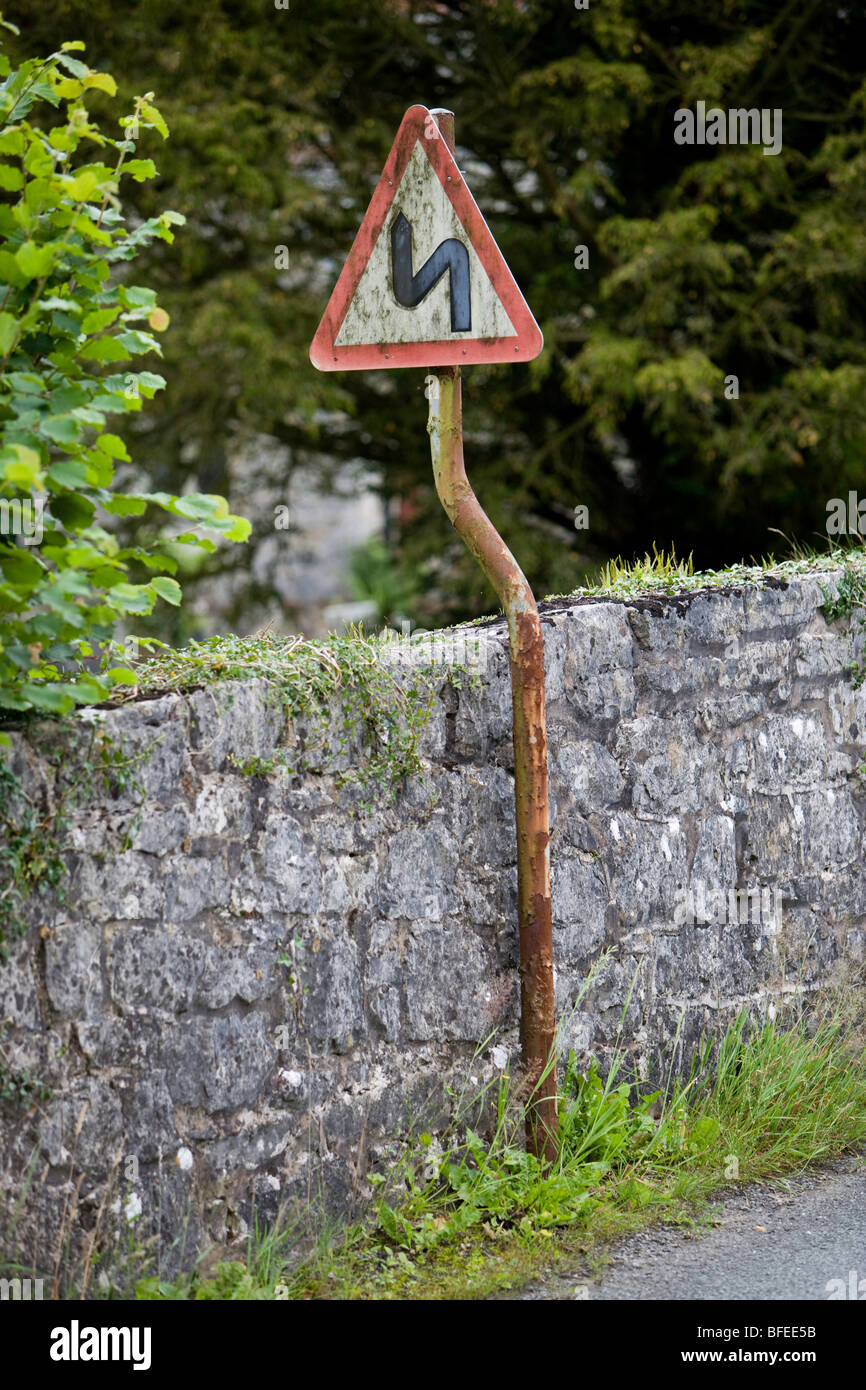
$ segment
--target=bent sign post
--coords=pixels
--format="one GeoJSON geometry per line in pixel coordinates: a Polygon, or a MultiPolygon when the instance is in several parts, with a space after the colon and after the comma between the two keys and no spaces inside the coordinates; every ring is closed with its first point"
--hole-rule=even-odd
{"type": "Polygon", "coordinates": [[[521,1042],[531,1100],[527,1110],[527,1144],[535,1155],[552,1160],[556,1154],[555,1021],[543,639],[536,602],[519,565],[483,511],[469,483],[463,462],[461,364],[531,361],[544,346],[541,333],[454,159],[454,114],[415,105],[405,115],[376,190],[313,341],[309,354],[315,366],[324,371],[401,367],[435,368],[428,378],[429,431],[436,490],[450,520],[498,594],[508,621],[512,687],[521,991],[521,1042]]]}

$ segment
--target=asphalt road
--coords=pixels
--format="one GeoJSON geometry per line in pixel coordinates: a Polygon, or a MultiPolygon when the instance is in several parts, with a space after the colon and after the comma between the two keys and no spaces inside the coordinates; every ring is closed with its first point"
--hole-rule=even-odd
{"type": "Polygon", "coordinates": [[[607,1266],[595,1281],[588,1272],[554,1277],[527,1287],[516,1297],[533,1300],[797,1300],[824,1301],[836,1296],[866,1301],[866,1157],[843,1159],[778,1185],[751,1184],[723,1198],[713,1207],[717,1224],[710,1230],[657,1226],[609,1247],[607,1266]]]}

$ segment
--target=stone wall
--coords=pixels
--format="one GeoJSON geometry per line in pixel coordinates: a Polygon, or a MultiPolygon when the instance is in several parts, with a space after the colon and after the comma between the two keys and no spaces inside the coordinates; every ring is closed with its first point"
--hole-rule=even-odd
{"type": "MultiPolygon", "coordinates": [[[[243,775],[233,762],[310,742],[303,720],[288,731],[272,691],[259,680],[148,699],[106,712],[102,726],[125,751],[150,750],[139,774],[146,800],[131,786],[78,803],[67,832],[65,902],[35,895],[28,905],[32,927],[0,969],[3,1068],[40,1078],[52,1094],[2,1104],[7,1244],[50,1271],[60,1236],[72,1229],[74,1245],[118,1209],[159,1239],[164,1269],[244,1232],[252,1198],[265,1216],[297,1197],[346,1209],[366,1193],[365,1173],[411,1113],[432,1129],[446,1117],[445,1081],[481,1084],[517,1055],[518,1006],[509,678],[503,623],[478,628],[486,665],[477,690],[443,685],[423,741],[425,768],[392,803],[362,812],[359,788],[338,783],[358,749],[323,748],[304,774],[243,775]]],[[[746,1005],[763,1014],[785,996],[831,979],[844,958],[862,962],[865,936],[866,689],[855,691],[848,668],[862,641],[847,618],[828,626],[819,577],[807,574],[747,587],[658,598],[547,603],[543,609],[547,670],[557,994],[565,1046],[606,1061],[620,1036],[641,1076],[746,1005]],[[750,915],[734,890],[754,890],[750,915]],[[587,990],[587,972],[605,958],[587,990]]],[[[52,749],[64,747],[63,766],[84,756],[91,730],[81,723],[75,753],[56,723],[15,735],[11,761],[32,807],[45,814],[58,794],[52,749]]]]}

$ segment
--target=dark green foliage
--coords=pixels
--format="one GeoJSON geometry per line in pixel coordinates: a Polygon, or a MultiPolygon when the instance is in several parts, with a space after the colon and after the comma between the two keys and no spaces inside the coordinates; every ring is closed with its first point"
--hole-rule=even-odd
{"type": "MultiPolygon", "coordinates": [[[[234,434],[262,431],[296,450],[313,448],[336,458],[364,457],[381,470],[386,493],[409,502],[393,540],[405,568],[424,585],[411,615],[423,623],[490,608],[492,596],[449,528],[431,481],[422,372],[317,374],[307,360],[307,346],[375,185],[403,111],[415,101],[454,108],[461,166],[546,335],[546,351],[530,368],[476,367],[466,372],[466,454],[475,488],[540,593],[569,590],[597,561],[672,544],[702,569],[765,551],[770,526],[802,539],[824,532],[827,499],[861,485],[866,423],[864,308],[864,16],[852,7],[736,0],[703,9],[681,0],[607,0],[578,11],[566,0],[325,0],[284,10],[243,0],[110,4],[108,0],[62,0],[48,8],[18,0],[11,11],[37,47],[84,37],[93,62],[124,69],[125,97],[152,85],[172,130],[159,183],[134,187],[135,207],[147,218],[166,200],[187,215],[188,227],[170,259],[158,245],[146,253],[148,275],[174,318],[165,361],[178,389],[157,405],[161,485],[174,488],[191,473],[202,490],[226,488],[226,449],[234,434]],[[783,110],[783,151],[768,158],[757,145],[684,146],[674,143],[674,111],[702,100],[711,106],[783,110]],[[589,506],[589,530],[574,531],[573,507],[589,506]],[[289,248],[289,271],[274,270],[277,246],[289,248]],[[589,248],[589,269],[574,268],[577,245],[589,248]],[[724,398],[727,375],[739,377],[739,398],[724,398]]],[[[253,520],[262,536],[273,526],[270,514],[253,520]]]]}

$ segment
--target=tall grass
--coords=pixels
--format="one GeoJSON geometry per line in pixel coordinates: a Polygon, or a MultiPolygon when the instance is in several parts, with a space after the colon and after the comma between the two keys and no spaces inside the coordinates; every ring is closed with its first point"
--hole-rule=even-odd
{"type": "MultiPolygon", "coordinates": [[[[138,1278],[134,1289],[113,1288],[114,1297],[201,1299],[468,1297],[523,1280],[590,1240],[660,1218],[694,1221],[698,1204],[735,1181],[784,1178],[833,1155],[859,1152],[866,1144],[866,1051],[863,1046],[862,996],[855,988],[819,1015],[753,1023],[740,1013],[719,1040],[702,1039],[686,1074],[674,1077],[672,1064],[661,1089],[650,1093],[630,1075],[628,1053],[619,1047],[603,1075],[595,1062],[581,1067],[571,1053],[561,1073],[559,1144],[555,1163],[545,1164],[526,1152],[523,1140],[527,1097],[507,1074],[480,1088],[469,1080],[479,1070],[476,1054],[463,1085],[452,1097],[452,1121],[442,1133],[422,1130],[418,1124],[369,1178],[370,1199],[364,1218],[350,1226],[331,1223],[316,1228],[296,1212],[266,1227],[253,1220],[245,1259],[222,1262],[208,1271],[201,1261],[180,1279],[138,1278]]],[[[679,1034],[673,1039],[672,1056],[678,1054],[679,1034]]]]}
{"type": "MultiPolygon", "coordinates": [[[[694,1219],[695,1205],[736,1180],[779,1179],[833,1155],[858,1152],[866,1143],[866,1062],[859,1025],[834,1008],[823,1016],[751,1024],[747,1013],[738,1014],[719,1041],[703,1039],[685,1076],[668,1076],[664,1090],[641,1095],[642,1086],[626,1078],[627,1053],[617,1050],[604,1077],[595,1063],[581,1069],[570,1055],[562,1077],[558,1160],[548,1166],[526,1153],[522,1139],[527,1101],[506,1075],[479,1090],[467,1085],[454,1098],[454,1118],[445,1133],[415,1132],[386,1171],[371,1174],[372,1199],[367,1219],[349,1228],[330,1228],[301,1257],[297,1243],[263,1234],[251,1247],[246,1265],[221,1266],[209,1289],[191,1282],[185,1297],[264,1297],[277,1286],[279,1297],[468,1297],[527,1278],[576,1238],[611,1233],[657,1218],[694,1219]]],[[[160,1296],[179,1296],[177,1286],[160,1296]]]]}

